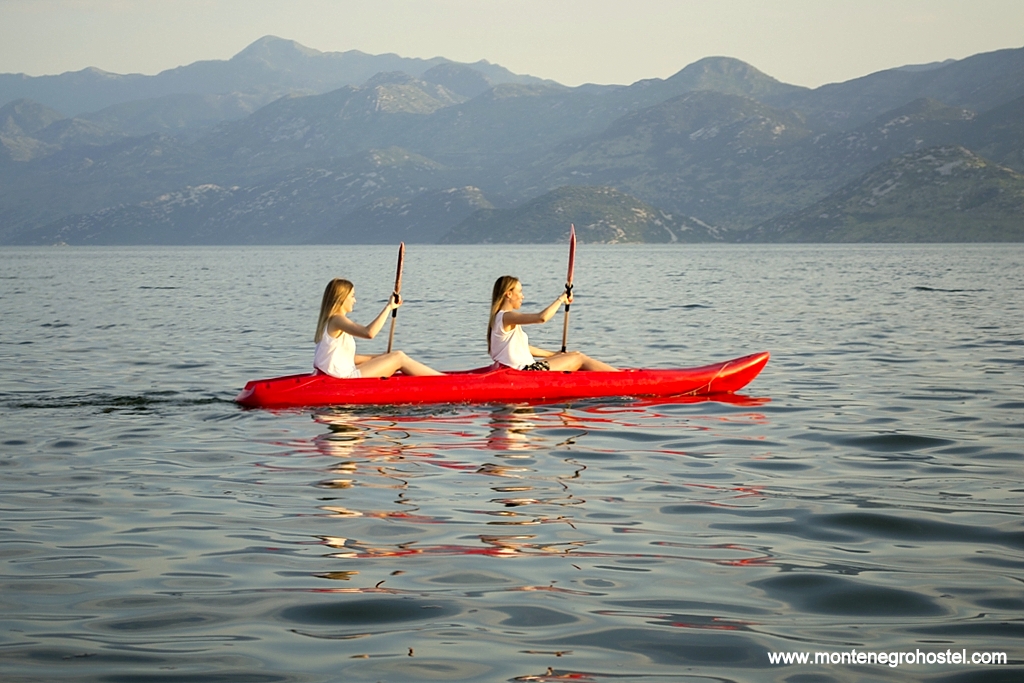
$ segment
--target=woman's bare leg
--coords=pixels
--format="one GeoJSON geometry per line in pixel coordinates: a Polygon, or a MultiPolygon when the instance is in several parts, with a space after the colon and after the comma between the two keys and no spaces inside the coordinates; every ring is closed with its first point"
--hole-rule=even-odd
{"type": "Polygon", "coordinates": [[[605,372],[618,372],[619,369],[601,361],[594,359],[585,356],[585,360],[581,367],[582,370],[605,372]]]}
{"type": "Polygon", "coordinates": [[[552,356],[542,359],[547,362],[552,371],[569,371],[582,370],[608,372],[618,371],[618,369],[600,361],[593,359],[578,351],[557,353],[552,356]]]}
{"type": "Polygon", "coordinates": [[[392,352],[375,356],[357,366],[363,377],[388,377],[400,370],[406,375],[421,376],[441,375],[442,373],[410,358],[403,351],[392,351],[392,352]]]}

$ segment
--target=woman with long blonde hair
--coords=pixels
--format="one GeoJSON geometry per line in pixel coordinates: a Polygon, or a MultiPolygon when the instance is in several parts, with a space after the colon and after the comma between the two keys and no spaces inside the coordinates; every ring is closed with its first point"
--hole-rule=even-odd
{"type": "Polygon", "coordinates": [[[487,334],[489,354],[497,365],[522,370],[542,370],[565,371],[585,370],[596,371],[618,371],[614,367],[589,357],[579,351],[554,352],[531,346],[521,325],[547,323],[555,314],[560,304],[572,304],[572,295],[564,292],[539,313],[524,313],[519,311],[523,301],[522,284],[517,278],[508,275],[497,278],[492,289],[492,300],[487,334]]]}
{"type": "Polygon", "coordinates": [[[402,305],[402,298],[394,293],[378,316],[366,327],[347,318],[356,303],[354,284],[347,280],[336,278],[328,283],[324,292],[314,340],[317,344],[313,366],[318,371],[338,378],[387,377],[399,371],[407,375],[439,375],[444,374],[408,357],[403,351],[394,351],[374,356],[356,354],[354,337],[373,339],[382,328],[389,314],[402,305]]]}

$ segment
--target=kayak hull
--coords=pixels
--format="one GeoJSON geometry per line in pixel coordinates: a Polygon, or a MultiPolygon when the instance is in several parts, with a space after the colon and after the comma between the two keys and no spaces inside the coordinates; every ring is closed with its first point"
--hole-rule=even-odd
{"type": "Polygon", "coordinates": [[[305,374],[249,381],[235,400],[240,405],[252,408],[292,408],[337,405],[375,405],[453,403],[505,403],[538,402],[607,397],[643,397],[700,396],[735,392],[753,380],[769,360],[769,352],[763,352],[701,367],[682,369],[629,369],[618,372],[559,372],[485,368],[436,376],[420,377],[397,375],[386,378],[339,379],[323,374],[305,374]]]}

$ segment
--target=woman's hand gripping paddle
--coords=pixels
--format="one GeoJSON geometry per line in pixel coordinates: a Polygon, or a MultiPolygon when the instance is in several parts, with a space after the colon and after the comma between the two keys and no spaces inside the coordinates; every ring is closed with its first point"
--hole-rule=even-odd
{"type": "MultiPolygon", "coordinates": [[[[404,242],[401,242],[399,248],[396,277],[394,291],[392,296],[397,304],[400,298],[400,294],[402,274],[404,259],[404,242]]],[[[392,317],[388,340],[387,351],[389,354],[392,350],[397,314],[397,308],[392,310],[392,317]]]]}
{"type": "MultiPolygon", "coordinates": [[[[574,268],[574,261],[576,245],[576,239],[574,225],[571,224],[569,247],[569,254],[567,278],[565,287],[567,298],[572,296],[574,268]]],[[[562,341],[561,352],[566,352],[567,346],[567,338],[569,323],[569,317],[570,305],[567,301],[565,305],[565,311],[562,341]]]]}

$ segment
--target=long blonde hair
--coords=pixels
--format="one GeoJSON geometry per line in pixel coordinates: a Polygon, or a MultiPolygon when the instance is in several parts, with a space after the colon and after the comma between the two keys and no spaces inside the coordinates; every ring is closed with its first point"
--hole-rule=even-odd
{"type": "Polygon", "coordinates": [[[487,330],[487,337],[488,351],[490,354],[491,348],[491,336],[493,329],[494,319],[501,306],[506,295],[520,282],[518,278],[509,275],[505,275],[498,278],[495,282],[492,291],[492,300],[491,304],[487,330]]]}
{"type": "Polygon", "coordinates": [[[345,279],[335,278],[328,283],[324,291],[314,339],[314,343],[319,343],[323,336],[327,327],[329,319],[338,312],[345,300],[354,289],[353,283],[345,279]]]}

